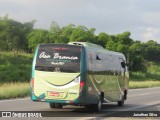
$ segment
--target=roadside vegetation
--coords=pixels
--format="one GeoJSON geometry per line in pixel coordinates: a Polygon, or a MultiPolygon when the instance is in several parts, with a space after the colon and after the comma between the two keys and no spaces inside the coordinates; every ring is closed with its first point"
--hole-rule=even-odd
{"type": "Polygon", "coordinates": [[[154,62],[149,62],[148,65],[147,69],[144,73],[143,71],[130,72],[130,78],[129,87],[132,89],[137,88],[141,88],[156,87],[160,87],[160,63],[154,62]]]}
{"type": "Polygon", "coordinates": [[[23,82],[28,82],[30,78],[31,70],[31,66],[32,62],[33,54],[20,53],[15,57],[13,53],[14,52],[0,52],[0,83],[3,84],[1,83],[23,82]]]}
{"type": "MultiPolygon", "coordinates": [[[[16,57],[14,56],[13,52],[0,52],[0,95],[0,99],[17,98],[29,96],[29,84],[31,73],[31,67],[33,56],[33,54],[28,54],[20,52],[19,53],[16,57]]],[[[160,65],[159,63],[151,62],[148,66],[147,72],[138,71],[136,72],[130,72],[130,77],[129,88],[133,89],[136,88],[158,87],[160,87],[160,65]]]]}
{"type": "Polygon", "coordinates": [[[160,81],[130,81],[129,84],[129,88],[131,89],[144,88],[156,87],[160,87],[160,81]]]}
{"type": "Polygon", "coordinates": [[[10,82],[12,83],[4,83],[0,85],[0,99],[4,99],[15,98],[20,98],[29,96],[29,82],[16,82],[14,83],[10,82]]]}
{"type": "Polygon", "coordinates": [[[29,95],[29,83],[31,72],[31,66],[32,62],[33,54],[20,53],[15,57],[13,52],[0,52],[0,99],[17,98],[21,97],[25,97],[29,95]]]}
{"type": "Polygon", "coordinates": [[[95,33],[96,29],[94,28],[88,28],[81,25],[77,26],[73,24],[70,24],[66,26],[60,27],[54,20],[51,24],[49,30],[41,29],[34,29],[35,19],[25,23],[23,23],[8,18],[8,15],[0,18],[0,99],[14,98],[28,96],[29,92],[29,83],[31,72],[31,67],[33,56],[36,46],[40,43],[66,43],[75,41],[82,42],[89,42],[101,45],[106,49],[123,53],[129,59],[130,81],[129,88],[142,88],[149,87],[160,86],[160,44],[153,40],[150,40],[144,43],[139,40],[132,40],[130,31],[125,31],[119,34],[113,35],[104,32],[100,32],[97,36],[95,33]]]}

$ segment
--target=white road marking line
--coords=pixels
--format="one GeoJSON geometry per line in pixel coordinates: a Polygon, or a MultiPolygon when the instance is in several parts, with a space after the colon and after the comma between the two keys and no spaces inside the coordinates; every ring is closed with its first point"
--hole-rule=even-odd
{"type": "Polygon", "coordinates": [[[129,89],[129,91],[135,91],[142,90],[155,89],[160,89],[160,87],[154,87],[150,88],[143,88],[133,89],[129,89]]]}
{"type": "Polygon", "coordinates": [[[128,98],[131,98],[140,96],[151,95],[156,94],[160,94],[160,92],[157,92],[153,93],[149,93],[137,94],[132,94],[134,95],[130,94],[129,94],[128,98]]]}
{"type": "MultiPolygon", "coordinates": [[[[139,96],[143,96],[153,94],[151,93],[144,93],[142,94],[130,95],[129,98],[139,96]]],[[[157,93],[156,92],[156,94],[157,94],[157,93]]]]}
{"type": "Polygon", "coordinates": [[[0,100],[0,102],[6,102],[17,101],[30,100],[30,98],[22,98],[20,99],[14,99],[4,100],[0,100]]]}
{"type": "Polygon", "coordinates": [[[158,111],[160,111],[160,106],[157,106],[158,111]]]}
{"type": "MultiPolygon", "coordinates": [[[[145,105],[138,106],[130,108],[124,109],[119,110],[114,112],[113,113],[115,113],[119,111],[128,111],[136,109],[150,106],[155,105],[160,103],[158,100],[157,102],[151,103],[153,102],[149,103],[148,103],[145,105]]],[[[102,110],[105,111],[109,111],[107,110],[102,110]]],[[[112,113],[111,113],[111,114],[112,114],[112,113]]]]}

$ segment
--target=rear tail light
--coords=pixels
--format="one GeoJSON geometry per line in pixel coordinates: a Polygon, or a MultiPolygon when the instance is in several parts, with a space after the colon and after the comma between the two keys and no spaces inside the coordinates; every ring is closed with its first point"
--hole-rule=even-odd
{"type": "Polygon", "coordinates": [[[31,87],[33,91],[34,88],[34,78],[32,78],[31,81],[31,87]]]}
{"type": "Polygon", "coordinates": [[[85,84],[84,81],[81,81],[80,84],[80,92],[81,92],[85,84]]]}

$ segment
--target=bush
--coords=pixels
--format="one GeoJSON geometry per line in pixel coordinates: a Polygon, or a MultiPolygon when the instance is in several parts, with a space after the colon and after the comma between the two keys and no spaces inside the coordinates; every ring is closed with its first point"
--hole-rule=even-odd
{"type": "Polygon", "coordinates": [[[33,55],[32,54],[20,53],[18,53],[20,54],[16,57],[15,58],[12,52],[0,52],[1,56],[0,57],[0,82],[2,83],[7,82],[5,83],[12,82],[29,82],[31,74],[31,70],[32,62],[33,55]]]}

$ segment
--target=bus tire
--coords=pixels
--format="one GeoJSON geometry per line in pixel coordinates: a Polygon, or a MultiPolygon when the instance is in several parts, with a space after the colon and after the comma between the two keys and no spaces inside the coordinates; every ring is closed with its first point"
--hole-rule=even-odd
{"type": "Polygon", "coordinates": [[[127,100],[127,90],[125,90],[124,93],[124,100],[127,100]]]}
{"type": "Polygon", "coordinates": [[[99,112],[100,111],[102,110],[102,103],[103,101],[102,96],[100,96],[98,102],[95,106],[95,111],[99,112]]]}
{"type": "Polygon", "coordinates": [[[51,108],[55,108],[55,103],[49,103],[50,107],[51,108]]]}
{"type": "Polygon", "coordinates": [[[124,96],[121,98],[123,99],[117,102],[119,107],[123,106],[124,104],[124,96]]]}
{"type": "Polygon", "coordinates": [[[61,109],[63,106],[63,105],[59,103],[55,103],[55,108],[61,109]]]}

